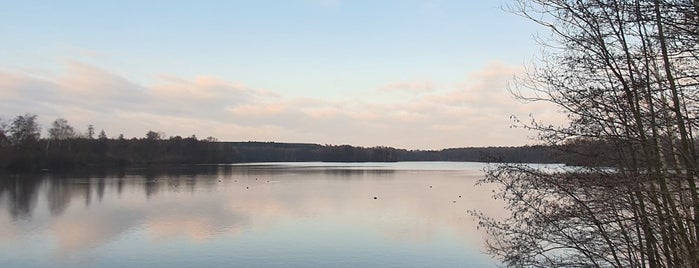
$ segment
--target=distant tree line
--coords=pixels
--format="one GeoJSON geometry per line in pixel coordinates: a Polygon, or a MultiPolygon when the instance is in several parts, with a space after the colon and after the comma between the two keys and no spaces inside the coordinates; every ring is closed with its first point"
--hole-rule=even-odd
{"type": "Polygon", "coordinates": [[[174,164],[201,164],[263,162],[300,162],[317,161],[342,162],[440,161],[504,162],[529,163],[575,162],[558,148],[542,146],[469,148],[458,148],[439,150],[407,150],[381,146],[375,147],[359,147],[347,145],[327,145],[296,143],[255,142],[221,142],[213,137],[199,139],[193,135],[189,137],[173,136],[166,138],[164,132],[150,130],[143,137],[127,139],[122,135],[109,139],[102,129],[95,139],[95,128],[90,124],[86,132],[81,134],[63,118],[56,119],[47,130],[48,137],[41,137],[41,128],[38,123],[36,115],[26,114],[17,116],[9,122],[0,121],[0,169],[8,170],[68,169],[91,166],[115,167],[161,165],[174,164]]]}

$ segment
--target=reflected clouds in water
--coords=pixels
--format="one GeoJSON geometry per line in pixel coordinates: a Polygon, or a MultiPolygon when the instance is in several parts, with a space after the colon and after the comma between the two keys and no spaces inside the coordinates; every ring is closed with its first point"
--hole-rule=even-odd
{"type": "Polygon", "coordinates": [[[55,241],[54,255],[67,256],[108,244],[132,234],[145,234],[149,243],[157,244],[184,239],[193,243],[204,243],[215,240],[234,239],[253,233],[262,233],[281,226],[291,226],[307,221],[355,227],[379,234],[387,239],[405,243],[426,243],[447,233],[455,239],[480,249],[483,235],[466,211],[473,208],[502,214],[502,205],[490,199],[490,189],[475,188],[474,183],[482,174],[478,169],[434,170],[400,170],[369,166],[351,167],[313,164],[276,165],[208,166],[153,170],[129,170],[114,173],[24,176],[7,177],[0,180],[0,207],[6,212],[0,215],[0,245],[6,245],[38,235],[53,238],[46,241],[55,241]]]}

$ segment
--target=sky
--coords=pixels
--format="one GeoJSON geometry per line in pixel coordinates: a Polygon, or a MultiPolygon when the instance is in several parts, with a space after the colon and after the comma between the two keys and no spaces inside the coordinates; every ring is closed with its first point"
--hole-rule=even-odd
{"type": "Polygon", "coordinates": [[[501,9],[508,1],[418,0],[341,0],[175,1],[165,0],[79,1],[28,0],[3,2],[0,17],[0,119],[7,122],[21,113],[37,114],[44,134],[54,119],[63,118],[83,133],[90,124],[110,136],[143,137],[148,130],[164,132],[166,136],[213,136],[222,141],[267,141],[369,146],[387,146],[410,149],[435,149],[476,146],[505,146],[535,144],[536,133],[512,127],[511,115],[526,119],[530,114],[543,122],[557,122],[562,117],[555,108],[543,103],[524,103],[513,98],[507,89],[514,76],[523,74],[525,66],[535,61],[541,50],[533,36],[546,29],[501,9]]]}

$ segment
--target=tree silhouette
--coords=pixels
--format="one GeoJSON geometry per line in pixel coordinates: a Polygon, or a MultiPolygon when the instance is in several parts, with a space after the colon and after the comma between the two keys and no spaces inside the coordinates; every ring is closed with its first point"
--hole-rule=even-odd
{"type": "Polygon", "coordinates": [[[62,118],[57,118],[52,124],[48,131],[50,139],[60,140],[64,140],[76,137],[73,127],[69,125],[67,120],[62,118]]]}
{"type": "Polygon", "coordinates": [[[94,139],[95,132],[94,131],[94,127],[91,123],[90,125],[88,125],[86,136],[89,139],[94,139]]]}
{"type": "Polygon", "coordinates": [[[152,131],[148,131],[145,136],[147,140],[159,140],[163,137],[162,136],[160,132],[152,131]]]}
{"type": "Polygon", "coordinates": [[[558,170],[544,170],[522,165],[501,165],[489,171],[484,182],[495,183],[502,188],[494,196],[505,201],[512,214],[507,219],[495,219],[474,211],[481,225],[492,235],[489,251],[502,259],[506,265],[516,267],[699,267],[699,201],[697,159],[693,134],[699,126],[699,41],[699,6],[689,1],[591,0],[518,0],[510,7],[518,14],[548,28],[552,36],[542,41],[547,51],[539,64],[529,69],[527,76],[518,78],[512,91],[523,100],[552,102],[567,114],[570,124],[563,126],[546,125],[533,119],[516,123],[538,131],[540,139],[549,146],[577,144],[589,144],[594,146],[573,146],[567,154],[576,156],[589,167],[558,170]]]}
{"type": "Polygon", "coordinates": [[[14,119],[10,125],[8,130],[10,142],[16,145],[36,141],[40,138],[40,127],[37,121],[37,116],[32,114],[27,113],[27,114],[18,116],[14,119]]]}
{"type": "Polygon", "coordinates": [[[101,130],[98,136],[98,139],[102,140],[106,140],[107,138],[107,136],[104,130],[101,130]]]}

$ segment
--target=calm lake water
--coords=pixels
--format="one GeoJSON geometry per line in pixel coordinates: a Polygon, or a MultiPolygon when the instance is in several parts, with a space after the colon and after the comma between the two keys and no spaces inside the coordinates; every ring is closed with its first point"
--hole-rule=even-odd
{"type": "Polygon", "coordinates": [[[490,199],[491,189],[473,186],[482,177],[485,164],[445,162],[402,162],[393,163],[285,163],[214,166],[177,167],[154,170],[127,170],[113,173],[60,175],[8,176],[0,179],[0,267],[368,267],[494,267],[496,262],[483,253],[484,231],[476,229],[476,223],[466,210],[479,209],[494,214],[502,213],[502,204],[490,199]]]}

